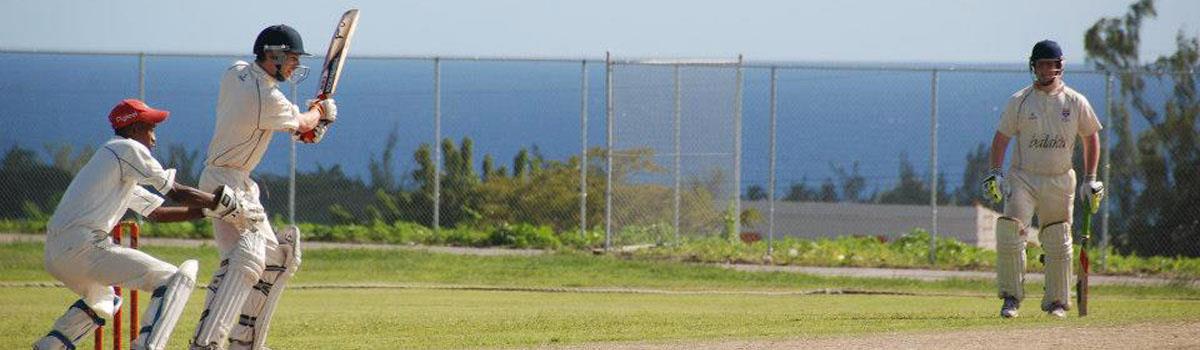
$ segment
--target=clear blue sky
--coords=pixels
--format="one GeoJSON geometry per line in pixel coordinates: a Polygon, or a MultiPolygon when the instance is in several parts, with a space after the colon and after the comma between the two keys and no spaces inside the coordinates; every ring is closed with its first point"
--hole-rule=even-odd
{"type": "MultiPolygon", "coordinates": [[[[269,24],[286,23],[299,29],[310,51],[322,52],[338,15],[347,8],[357,7],[363,11],[353,53],[376,55],[443,55],[601,57],[606,49],[624,57],[732,57],[741,52],[750,60],[1005,63],[1023,61],[1033,43],[1047,37],[1061,42],[1070,62],[1083,61],[1082,35],[1098,18],[1123,15],[1132,0],[1037,0],[975,1],[971,0],[719,1],[700,0],[686,1],[620,0],[592,1],[536,0],[346,1],[150,1],[6,0],[0,19],[0,49],[232,53],[249,53],[255,34],[269,24]]],[[[1200,35],[1200,0],[1160,0],[1157,4],[1159,16],[1143,25],[1143,60],[1174,51],[1175,34],[1181,29],[1191,36],[1200,35]]]]}

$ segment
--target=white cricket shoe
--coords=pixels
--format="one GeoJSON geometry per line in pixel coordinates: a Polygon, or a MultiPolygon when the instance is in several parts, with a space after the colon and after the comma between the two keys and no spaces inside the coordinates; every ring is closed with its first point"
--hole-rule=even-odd
{"type": "Polygon", "coordinates": [[[1016,297],[1006,296],[1004,299],[1004,303],[1001,309],[1000,314],[1003,318],[1014,318],[1019,315],[1018,310],[1020,302],[1016,297]]]}
{"type": "Polygon", "coordinates": [[[1048,312],[1048,314],[1057,318],[1063,319],[1067,318],[1067,311],[1061,308],[1056,308],[1048,312]]]}
{"type": "Polygon", "coordinates": [[[1051,316],[1061,319],[1067,318],[1067,312],[1065,307],[1061,304],[1056,302],[1052,304],[1047,312],[1051,316]]]}

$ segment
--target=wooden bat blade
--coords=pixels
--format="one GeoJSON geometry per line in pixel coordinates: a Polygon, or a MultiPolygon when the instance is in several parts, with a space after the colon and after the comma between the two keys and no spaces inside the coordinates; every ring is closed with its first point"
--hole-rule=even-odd
{"type": "Polygon", "coordinates": [[[342,70],[355,32],[359,15],[358,9],[351,9],[344,13],[339,21],[329,45],[324,64],[323,63],[320,85],[318,93],[319,98],[325,98],[335,93],[340,79],[342,70]]]}
{"type": "Polygon", "coordinates": [[[1089,269],[1090,269],[1086,250],[1081,250],[1080,257],[1081,270],[1077,288],[1077,300],[1079,316],[1087,316],[1088,312],[1089,276],[1089,269]]]}
{"type": "MultiPolygon", "coordinates": [[[[329,98],[335,93],[356,27],[359,14],[358,9],[351,9],[344,13],[338,23],[330,42],[323,66],[316,99],[321,100],[329,98]]],[[[305,143],[316,143],[316,131],[310,130],[299,135],[299,140],[305,143]]],[[[321,121],[319,128],[323,128],[329,122],[321,121]]]]}

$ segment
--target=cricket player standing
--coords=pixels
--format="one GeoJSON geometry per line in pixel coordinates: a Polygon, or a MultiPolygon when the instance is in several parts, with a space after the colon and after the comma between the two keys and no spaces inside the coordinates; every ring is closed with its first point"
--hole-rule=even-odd
{"type": "Polygon", "coordinates": [[[34,343],[33,349],[76,349],[75,343],[110,319],[121,304],[120,298],[114,294],[113,285],[153,292],[151,302],[144,315],[133,349],[163,349],[194,287],[198,261],[188,260],[176,267],[140,251],[115,245],[108,232],[128,209],[155,221],[183,221],[209,216],[219,218],[234,226],[247,226],[264,219],[262,210],[249,204],[239,192],[222,186],[215,195],[176,183],[174,169],[164,169],[149,152],[156,144],[155,126],[168,117],[169,112],[155,109],[136,99],[126,99],[110,111],[109,121],[117,136],[102,145],[72,180],[52,216],[47,229],[44,263],[48,272],[81,297],[56,321],[48,334],[34,343]],[[141,186],[149,186],[184,206],[180,207],[161,207],[165,200],[141,186]]]}
{"type": "Polygon", "coordinates": [[[1054,316],[1064,318],[1069,307],[1073,248],[1071,226],[1076,177],[1072,162],[1076,136],[1082,140],[1084,179],[1078,190],[1083,200],[1089,201],[1104,194],[1103,184],[1095,179],[1099,155],[1099,121],[1088,101],[1083,95],[1066,86],[1062,80],[1063,62],[1061,49],[1055,41],[1045,40],[1035,44],[1028,64],[1035,77],[1033,84],[1013,94],[1003,112],[991,146],[990,173],[983,183],[983,191],[994,202],[1004,201],[1004,215],[996,222],[997,278],[999,296],[1003,301],[1001,316],[1007,318],[1016,317],[1023,297],[1023,277],[1026,261],[1026,232],[1033,216],[1037,216],[1040,224],[1039,239],[1045,252],[1045,288],[1041,309],[1054,316]],[[1016,140],[1007,178],[1001,169],[1010,140],[1016,140]]]}
{"type": "MultiPolygon", "coordinates": [[[[336,118],[336,106],[333,100],[310,101],[308,112],[303,112],[279,90],[278,85],[293,78],[300,67],[299,57],[306,55],[299,33],[287,25],[275,25],[262,30],[255,41],[253,49],[256,58],[254,62],[236,61],[222,76],[217,104],[215,128],[200,181],[201,188],[212,188],[223,185],[246,191],[250,201],[260,205],[258,185],[249,177],[264,154],[274,132],[302,133],[311,130],[316,130],[317,142],[323,135],[323,126],[318,126],[319,121],[333,122],[336,118]]],[[[277,236],[268,222],[262,222],[249,229],[241,229],[220,221],[213,221],[213,228],[221,262],[210,283],[203,310],[191,345],[191,349],[221,349],[228,339],[230,349],[261,349],[265,341],[272,314],[287,281],[300,265],[299,232],[295,227],[290,227],[277,236]]]]}

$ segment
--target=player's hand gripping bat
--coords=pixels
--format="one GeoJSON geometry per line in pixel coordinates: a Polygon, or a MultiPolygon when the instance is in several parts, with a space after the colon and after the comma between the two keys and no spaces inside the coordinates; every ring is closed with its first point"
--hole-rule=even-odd
{"type": "MultiPolygon", "coordinates": [[[[344,13],[339,21],[329,45],[323,66],[316,101],[320,101],[331,97],[335,93],[356,27],[359,14],[357,9],[351,9],[344,13]]],[[[319,140],[318,132],[323,133],[330,121],[320,120],[317,127],[298,136],[299,141],[306,143],[313,143],[319,140]]]]}

